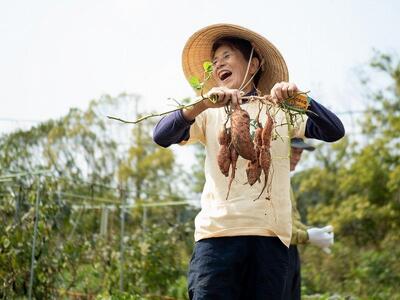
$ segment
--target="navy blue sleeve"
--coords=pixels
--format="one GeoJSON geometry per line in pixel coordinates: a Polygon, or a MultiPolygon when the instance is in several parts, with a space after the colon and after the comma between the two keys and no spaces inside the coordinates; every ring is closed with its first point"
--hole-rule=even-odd
{"type": "Polygon", "coordinates": [[[184,140],[188,140],[189,138],[190,127],[195,121],[187,121],[182,114],[182,109],[177,111],[173,112],[168,115],[164,117],[158,122],[153,131],[153,141],[164,148],[168,147],[172,144],[178,143],[184,140]]]}
{"type": "Polygon", "coordinates": [[[345,135],[345,130],[343,125],[339,118],[333,113],[322,105],[315,101],[316,100],[311,99],[310,103],[309,110],[315,113],[307,113],[308,118],[306,123],[305,136],[308,138],[312,138],[329,142],[333,142],[338,140],[345,135]]]}

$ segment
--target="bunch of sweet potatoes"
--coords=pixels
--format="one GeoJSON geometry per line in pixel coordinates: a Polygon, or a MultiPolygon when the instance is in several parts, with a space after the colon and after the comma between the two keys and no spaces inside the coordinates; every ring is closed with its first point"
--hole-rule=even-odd
{"type": "Polygon", "coordinates": [[[235,175],[236,167],[236,163],[239,156],[249,161],[246,171],[248,182],[251,185],[260,180],[262,171],[265,177],[264,185],[259,197],[261,196],[267,184],[271,161],[270,147],[274,122],[267,108],[267,118],[266,123],[263,128],[261,124],[257,119],[258,126],[255,131],[254,139],[251,138],[250,131],[250,117],[247,111],[244,110],[239,106],[232,107],[232,113],[230,114],[231,126],[230,128],[223,127],[219,134],[218,141],[219,139],[220,149],[217,157],[220,170],[225,176],[229,177],[229,169],[231,168],[230,178],[228,187],[227,200],[228,198],[231,185],[235,175]]]}

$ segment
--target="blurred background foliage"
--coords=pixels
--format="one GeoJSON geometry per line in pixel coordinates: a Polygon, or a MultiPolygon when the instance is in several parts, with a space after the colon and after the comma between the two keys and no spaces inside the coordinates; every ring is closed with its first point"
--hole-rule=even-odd
{"type": "Polygon", "coordinates": [[[362,299],[400,299],[400,293],[397,285],[400,281],[399,243],[400,215],[400,67],[399,59],[377,52],[370,65],[372,69],[371,76],[364,84],[368,94],[368,106],[365,113],[359,120],[362,130],[362,136],[358,140],[349,136],[332,145],[324,144],[312,154],[316,159],[315,166],[295,175],[292,181],[304,220],[307,224],[318,225],[332,224],[335,229],[335,242],[332,256],[322,255],[317,249],[307,246],[302,249],[303,284],[305,293],[326,293],[358,296],[362,299]],[[388,86],[374,91],[368,90],[368,85],[379,72],[387,78],[388,86]]]}

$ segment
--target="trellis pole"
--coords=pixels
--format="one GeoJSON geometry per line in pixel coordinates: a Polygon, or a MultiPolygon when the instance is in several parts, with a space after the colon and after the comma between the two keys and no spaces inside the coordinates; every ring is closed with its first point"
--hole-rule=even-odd
{"type": "Polygon", "coordinates": [[[32,298],[32,292],[34,275],[35,259],[35,251],[37,235],[38,227],[39,214],[40,194],[40,176],[37,181],[38,182],[38,186],[37,191],[35,203],[35,213],[34,230],[32,244],[31,262],[30,273],[30,277],[28,295],[28,299],[31,300],[32,298]]]}
{"type": "Polygon", "coordinates": [[[120,291],[123,292],[124,268],[124,241],[125,221],[125,210],[126,206],[125,202],[125,198],[123,193],[123,189],[121,187],[120,192],[121,203],[120,212],[120,220],[121,224],[120,229],[120,279],[119,283],[120,287],[120,291]]]}

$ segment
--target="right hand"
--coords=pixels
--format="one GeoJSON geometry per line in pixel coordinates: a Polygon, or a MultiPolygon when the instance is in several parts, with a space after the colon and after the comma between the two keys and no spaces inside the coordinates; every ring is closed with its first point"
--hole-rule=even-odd
{"type": "Polygon", "coordinates": [[[219,108],[225,106],[231,102],[234,106],[239,105],[242,103],[241,97],[243,93],[244,92],[241,92],[237,89],[231,89],[224,87],[213,87],[208,93],[203,96],[206,98],[203,102],[207,108],[219,108]],[[218,102],[214,103],[208,98],[211,98],[216,96],[217,97],[217,101],[218,102]]]}
{"type": "Polygon", "coordinates": [[[288,98],[294,96],[295,94],[300,92],[300,91],[296,85],[296,84],[288,82],[282,82],[276,83],[271,90],[270,94],[278,105],[288,98]]]}
{"type": "Polygon", "coordinates": [[[333,226],[329,225],[322,228],[311,228],[307,230],[309,238],[309,242],[314,245],[319,247],[325,252],[329,254],[331,251],[329,247],[333,245],[334,239],[333,226]]]}

